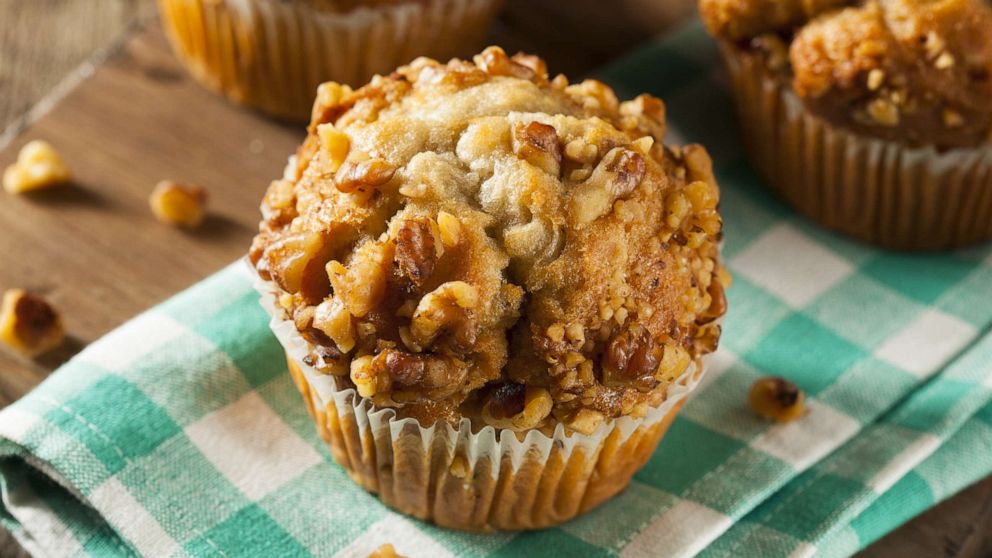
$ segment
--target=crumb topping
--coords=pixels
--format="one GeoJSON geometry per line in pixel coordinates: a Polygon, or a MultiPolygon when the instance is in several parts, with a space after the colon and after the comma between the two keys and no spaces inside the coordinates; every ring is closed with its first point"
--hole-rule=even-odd
{"type": "Polygon", "coordinates": [[[306,362],[379,405],[428,423],[467,416],[504,429],[523,430],[564,422],[576,430],[591,430],[608,417],[642,414],[665,398],[668,386],[694,361],[716,348],[729,277],[717,259],[722,223],[717,211],[719,193],[709,157],[701,146],[666,147],[664,103],[647,95],[621,103],[610,88],[594,79],[571,85],[562,75],[549,80],[543,60],[490,47],[471,61],[453,60],[446,64],[422,58],[356,90],[331,82],[320,87],[308,136],[282,179],[273,182],[261,204],[264,218],[249,255],[262,276],[281,287],[280,305],[312,347],[306,362]]]}
{"type": "Polygon", "coordinates": [[[992,131],[992,6],[982,0],[892,0],[844,1],[701,0],[700,5],[708,26],[714,34],[742,48],[765,57],[768,67],[786,77],[809,109],[828,120],[876,137],[918,145],[936,145],[941,148],[968,147],[989,143],[992,131]]]}

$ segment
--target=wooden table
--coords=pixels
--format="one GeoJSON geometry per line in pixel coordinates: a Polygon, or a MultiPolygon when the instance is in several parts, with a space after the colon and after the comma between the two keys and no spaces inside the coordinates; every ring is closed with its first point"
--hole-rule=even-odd
{"type": "MultiPolygon", "coordinates": [[[[27,360],[0,349],[0,407],[16,400],[82,347],[135,314],[225,265],[244,252],[258,221],[257,205],[269,177],[274,177],[303,134],[300,128],[246,115],[191,82],[171,55],[155,23],[153,0],[0,0],[0,168],[12,161],[23,142],[40,137],[55,143],[73,168],[76,177],[72,187],[20,197],[0,195],[0,254],[0,288],[23,287],[46,294],[64,312],[70,337],[66,347],[37,361],[27,360]],[[164,178],[194,181],[210,188],[212,215],[197,233],[183,233],[153,221],[147,208],[147,195],[154,183],[164,178]],[[95,116],[115,113],[113,120],[95,116]]],[[[694,0],[638,0],[642,8],[623,10],[600,0],[572,0],[567,16],[547,25],[555,0],[507,0],[508,8],[492,32],[492,42],[545,55],[551,68],[577,77],[691,13],[694,0]],[[594,29],[587,28],[585,21],[598,21],[594,29]]],[[[863,556],[923,556],[974,557],[992,555],[992,479],[987,479],[921,516],[864,551],[863,556]]],[[[6,533],[0,533],[0,556],[26,556],[6,533]]]]}

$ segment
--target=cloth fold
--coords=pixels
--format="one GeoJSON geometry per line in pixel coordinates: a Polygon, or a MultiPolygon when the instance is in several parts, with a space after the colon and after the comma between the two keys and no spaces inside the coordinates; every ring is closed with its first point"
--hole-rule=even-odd
{"type": "Polygon", "coordinates": [[[921,511],[992,471],[992,250],[989,246],[945,255],[912,256],[879,251],[838,238],[795,215],[764,189],[744,159],[714,46],[697,23],[630,56],[600,74],[626,97],[646,90],[666,100],[672,142],[703,142],[715,160],[726,221],[725,258],[735,277],[721,348],[702,384],[629,489],[600,508],[565,525],[540,532],[475,535],[447,531],[392,512],[351,482],[331,460],[293,386],[243,263],[238,262],[131,321],[86,349],[24,398],[0,412],[0,520],[34,554],[43,556],[136,555],[165,556],[364,556],[385,542],[407,556],[693,556],[842,556],[855,552],[921,511]],[[746,391],[753,380],[767,373],[787,377],[806,390],[808,411],[800,420],[780,426],[759,420],[747,409],[746,391]]]}

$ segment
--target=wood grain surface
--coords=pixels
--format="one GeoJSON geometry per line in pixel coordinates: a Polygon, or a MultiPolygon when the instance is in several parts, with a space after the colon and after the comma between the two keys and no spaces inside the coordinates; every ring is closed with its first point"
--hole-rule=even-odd
{"type": "MultiPolygon", "coordinates": [[[[17,399],[83,346],[144,309],[208,275],[244,253],[258,222],[258,201],[270,178],[276,176],[302,136],[302,128],[277,123],[225,103],[192,82],[173,58],[153,18],[153,0],[0,0],[0,127],[11,141],[0,153],[0,169],[15,158],[17,149],[30,139],[43,138],[58,146],[76,176],[71,186],[18,198],[0,192],[0,255],[0,288],[23,287],[47,295],[64,313],[70,339],[64,348],[33,362],[0,348],[0,407],[17,399]],[[201,230],[189,234],[157,223],[148,211],[147,196],[156,182],[166,178],[197,182],[209,188],[211,215],[201,230]],[[87,60],[102,61],[91,77],[77,69],[87,60]],[[39,29],[59,29],[40,42],[39,29]],[[84,79],[74,88],[72,74],[84,79]]],[[[543,54],[553,70],[580,76],[691,13],[694,0],[628,0],[618,3],[595,0],[508,0],[506,11],[494,27],[491,42],[543,54]]],[[[969,558],[992,555],[992,477],[926,513],[864,551],[862,556],[939,556],[969,558]]],[[[7,533],[0,532],[0,556],[27,556],[7,533]]]]}

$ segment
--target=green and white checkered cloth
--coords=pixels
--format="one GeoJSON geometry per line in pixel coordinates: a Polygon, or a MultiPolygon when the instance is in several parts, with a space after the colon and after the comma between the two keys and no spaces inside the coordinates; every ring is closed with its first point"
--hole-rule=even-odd
{"type": "Polygon", "coordinates": [[[879,251],[843,240],[796,216],[766,191],[744,160],[714,46],[697,24],[626,59],[603,74],[627,97],[645,89],[667,100],[674,141],[704,142],[717,162],[726,226],[725,258],[735,276],[722,346],[701,386],[630,488],[600,508],[561,527],[534,533],[475,535],[447,531],[393,512],[351,482],[318,438],[290,377],[244,265],[238,262],[94,343],[34,391],[0,413],[1,520],[34,554],[50,556],[363,556],[386,541],[408,556],[703,556],[842,556],[855,552],[918,513],[992,471],[992,249],[987,247],[948,255],[909,256],[879,251]],[[808,413],[796,422],[778,426],[754,418],[747,408],[746,393],[752,380],[767,373],[791,378],[808,393],[808,413]]]}

